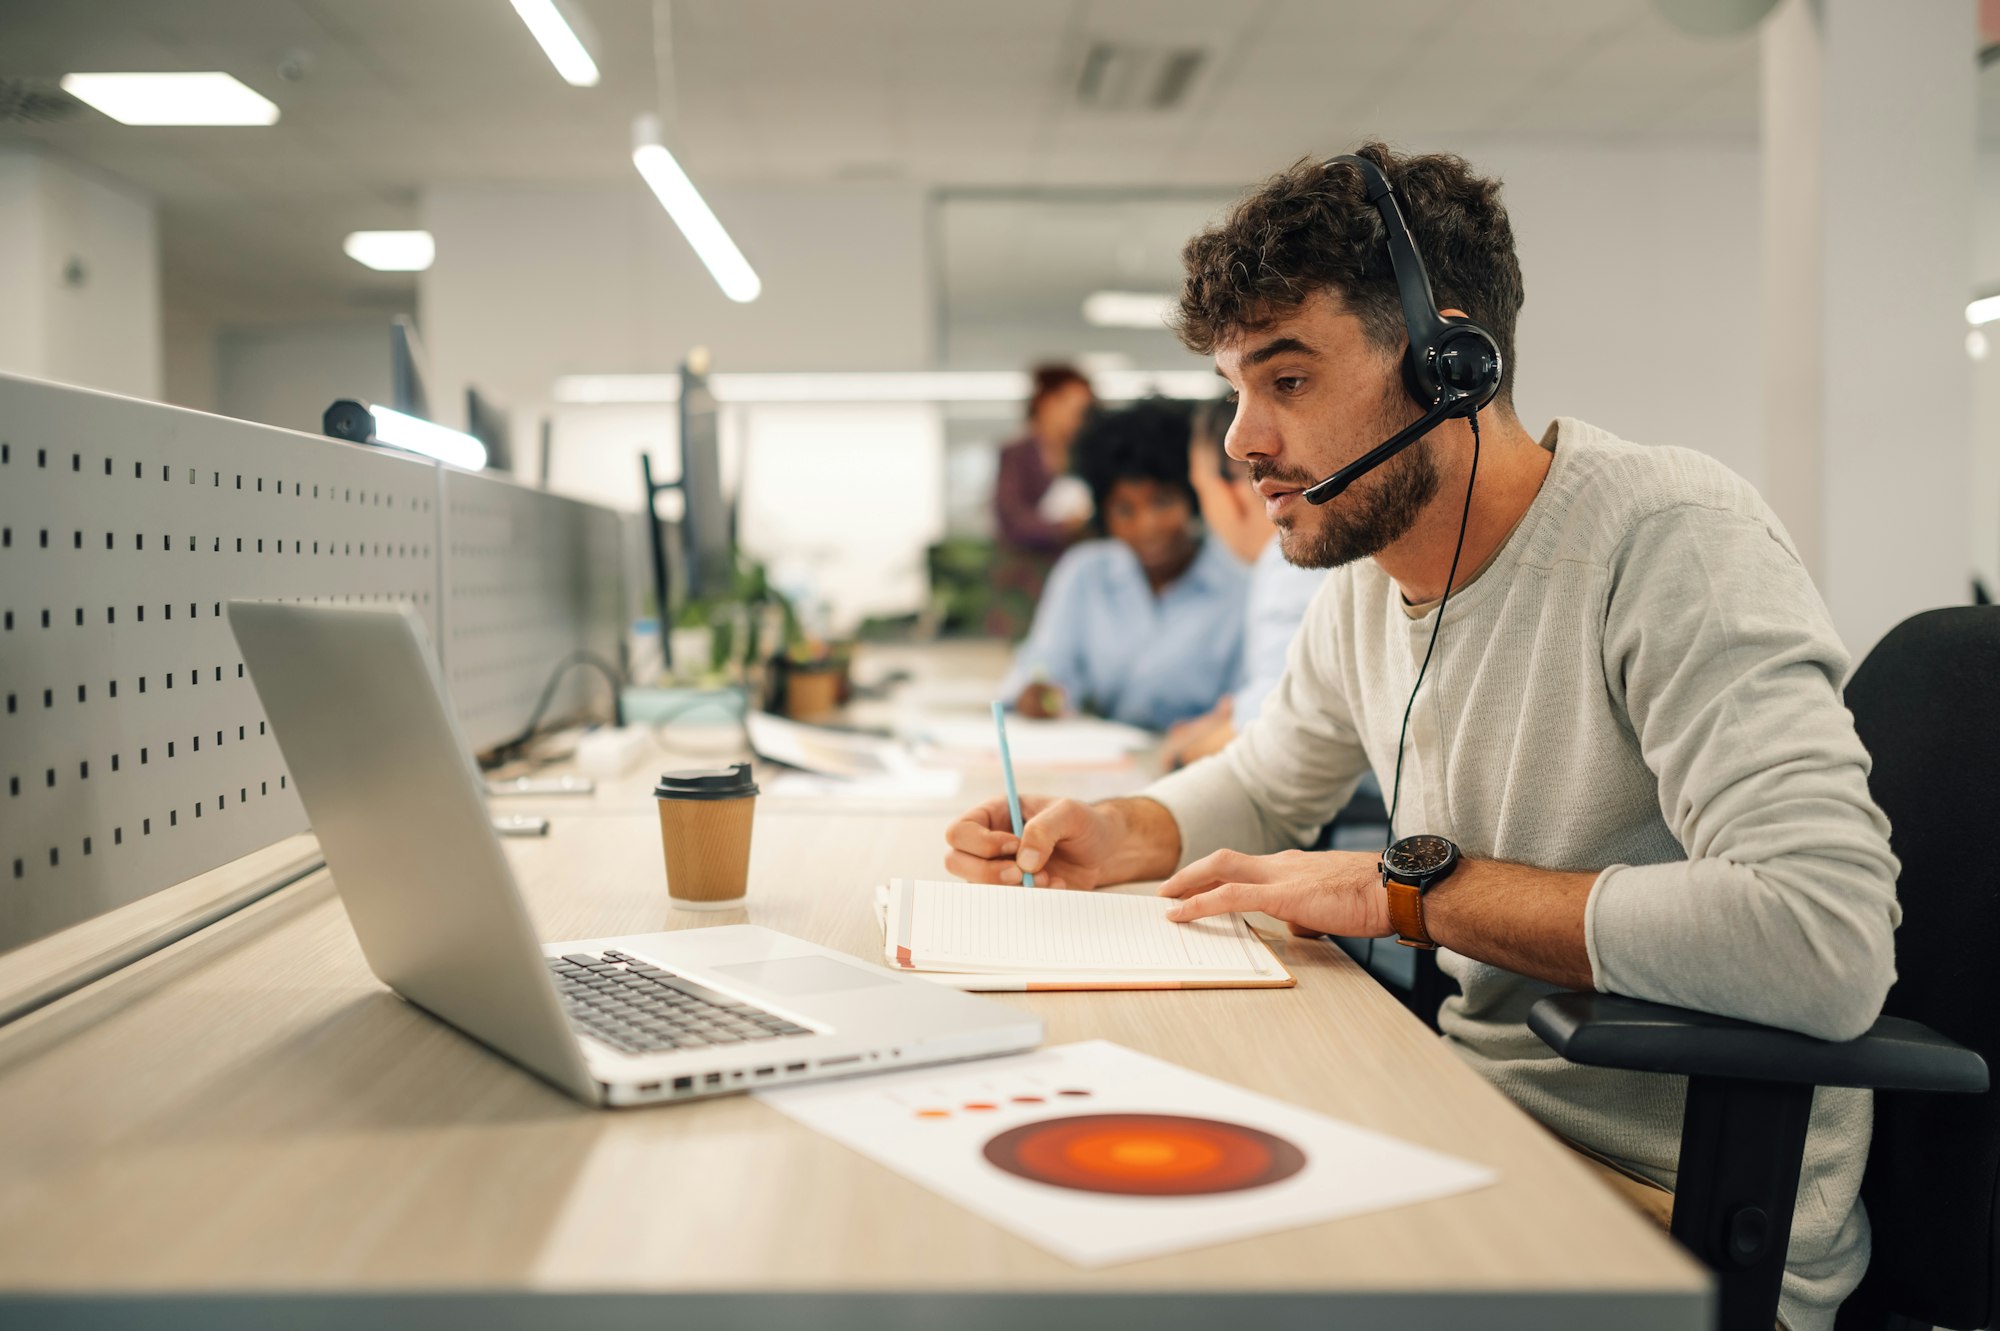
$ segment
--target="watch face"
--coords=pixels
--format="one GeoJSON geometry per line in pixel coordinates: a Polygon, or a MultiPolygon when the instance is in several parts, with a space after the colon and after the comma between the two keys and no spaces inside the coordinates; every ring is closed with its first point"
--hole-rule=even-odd
{"type": "Polygon", "coordinates": [[[1456,846],[1444,837],[1427,834],[1420,834],[1399,840],[1385,852],[1389,867],[1394,872],[1411,877],[1420,877],[1443,868],[1456,856],[1456,846]]]}

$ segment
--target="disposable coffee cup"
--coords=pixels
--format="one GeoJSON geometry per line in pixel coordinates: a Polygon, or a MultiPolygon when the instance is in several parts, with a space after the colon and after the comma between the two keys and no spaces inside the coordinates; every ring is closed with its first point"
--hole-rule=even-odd
{"type": "Polygon", "coordinates": [[[756,788],[748,762],[721,768],[680,771],[663,774],[655,790],[659,814],[669,894],[673,906],[690,910],[709,910],[739,907],[745,898],[756,788]]]}

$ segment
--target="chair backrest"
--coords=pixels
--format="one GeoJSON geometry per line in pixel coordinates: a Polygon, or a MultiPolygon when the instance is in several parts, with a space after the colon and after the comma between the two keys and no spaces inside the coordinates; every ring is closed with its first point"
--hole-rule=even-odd
{"type": "MultiPolygon", "coordinates": [[[[1898,889],[1904,915],[1896,945],[1899,979],[1887,997],[1885,1012],[1920,1021],[2000,1066],[2000,846],[1992,834],[2000,825],[2000,607],[1968,606],[1920,613],[1892,630],[1857,669],[1845,692],[1860,738],[1874,760],[1869,789],[1890,821],[1892,847],[1902,863],[1898,889]]],[[[1887,1092],[1877,1094],[1874,1138],[1862,1193],[1874,1230],[1874,1251],[1865,1292],[1877,1306],[1938,1326],[1986,1328],[2000,1317],[2000,1235],[1996,1235],[1996,1204],[2000,1202],[2000,1095],[1925,1095],[1887,1092]]]]}

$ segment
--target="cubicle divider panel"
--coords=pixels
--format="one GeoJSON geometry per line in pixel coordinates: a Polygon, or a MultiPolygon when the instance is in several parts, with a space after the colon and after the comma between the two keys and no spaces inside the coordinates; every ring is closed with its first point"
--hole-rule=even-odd
{"type": "Polygon", "coordinates": [[[232,597],[346,604],[410,603],[438,636],[438,469],[428,463],[299,433],[83,390],[0,376],[0,763],[0,950],[128,903],[306,828],[306,820],[224,617],[232,597]]]}
{"type": "MultiPolygon", "coordinates": [[[[586,651],[621,670],[625,614],[621,517],[615,511],[481,475],[446,470],[441,473],[442,548],[445,554],[442,616],[445,675],[462,731],[474,750],[486,750],[518,737],[530,720],[538,698],[558,669],[576,652],[586,651]]],[[[594,669],[574,666],[566,672],[543,719],[549,720],[592,708],[608,714],[609,683],[594,669]]]]}

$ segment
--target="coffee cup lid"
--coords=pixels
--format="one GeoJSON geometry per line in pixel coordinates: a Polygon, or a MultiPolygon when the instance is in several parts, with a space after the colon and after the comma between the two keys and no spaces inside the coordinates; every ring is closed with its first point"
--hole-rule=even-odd
{"type": "Polygon", "coordinates": [[[751,763],[743,762],[720,768],[684,770],[662,774],[654,793],[660,799],[717,800],[740,798],[759,794],[751,774],[751,763]]]}

